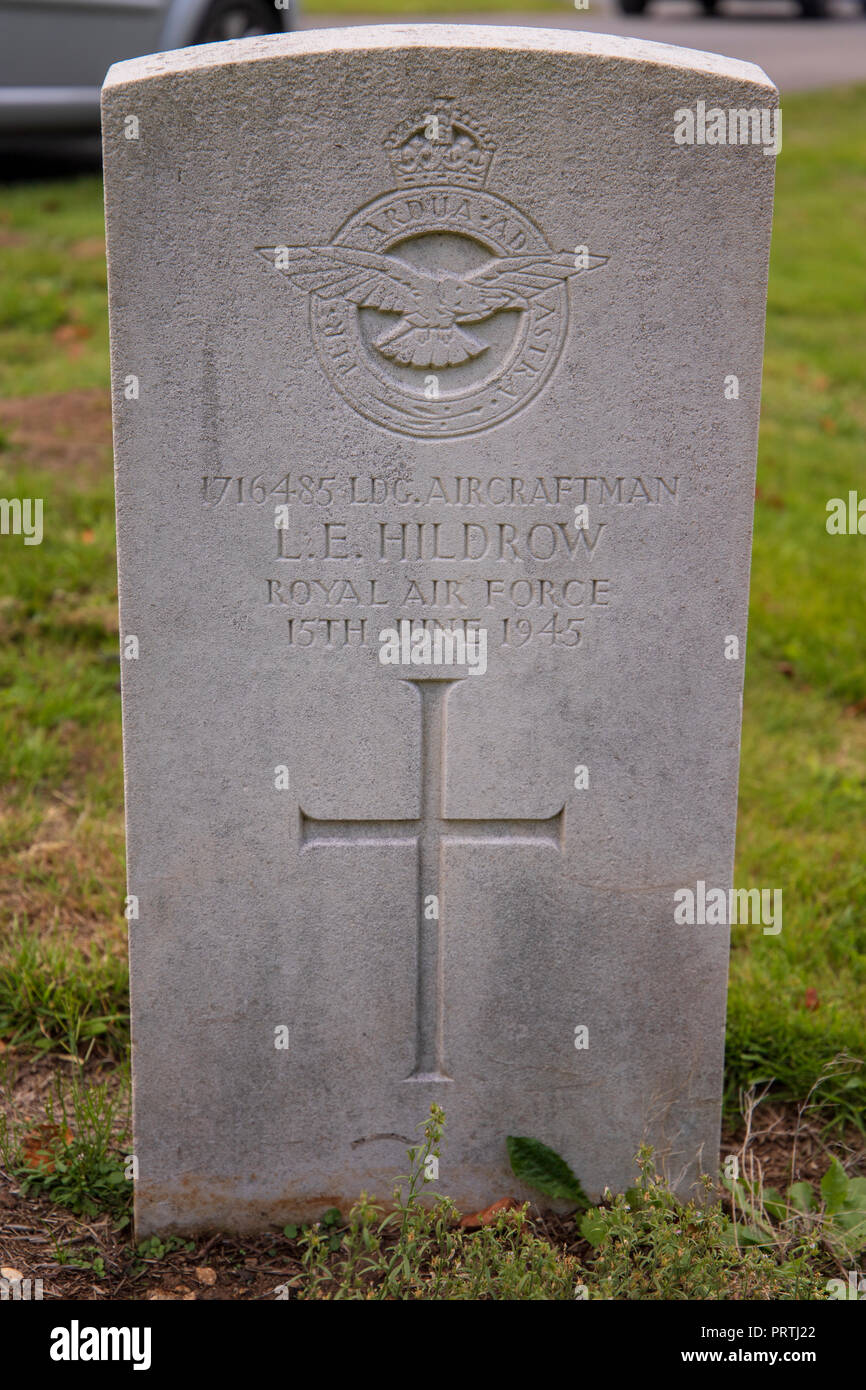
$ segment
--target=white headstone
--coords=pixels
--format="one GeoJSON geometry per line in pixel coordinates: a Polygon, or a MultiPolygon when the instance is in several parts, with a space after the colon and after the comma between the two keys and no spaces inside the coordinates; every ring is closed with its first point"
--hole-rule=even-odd
{"type": "Polygon", "coordinates": [[[675,893],[731,886],[765,292],[772,203],[775,88],[753,65],[670,47],[575,32],[431,25],[331,30],[203,47],[116,65],[105,84],[104,123],[120,563],[139,1232],[218,1225],[250,1229],[348,1206],[363,1188],[386,1200],[431,1100],[448,1116],[437,1188],[470,1209],[513,1191],[505,1136],[532,1135],[562,1153],[590,1192],[629,1185],[642,1139],[683,1190],[718,1158],[728,926],[677,922],[675,893]]]}

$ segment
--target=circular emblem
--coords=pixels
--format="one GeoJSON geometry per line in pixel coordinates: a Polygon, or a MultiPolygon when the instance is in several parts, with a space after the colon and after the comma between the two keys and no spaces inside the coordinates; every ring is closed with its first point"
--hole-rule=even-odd
{"type": "Polygon", "coordinates": [[[515,415],[541,391],[558,362],[569,329],[568,279],[607,261],[582,247],[558,253],[528,215],[484,187],[493,151],[489,140],[448,107],[409,120],[386,141],[399,185],[349,216],[327,246],[259,248],[309,299],[310,331],[324,372],[338,393],[367,420],[390,430],[422,438],[441,439],[483,431],[515,415]]]}

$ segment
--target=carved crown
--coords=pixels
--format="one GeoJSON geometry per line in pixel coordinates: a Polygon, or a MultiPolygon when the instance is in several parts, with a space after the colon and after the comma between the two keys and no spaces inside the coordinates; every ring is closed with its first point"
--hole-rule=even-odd
{"type": "Polygon", "coordinates": [[[422,114],[409,119],[388,136],[385,142],[398,184],[412,186],[450,182],[471,187],[481,187],[485,183],[494,151],[494,147],[487,133],[447,103],[433,102],[422,114]]]}

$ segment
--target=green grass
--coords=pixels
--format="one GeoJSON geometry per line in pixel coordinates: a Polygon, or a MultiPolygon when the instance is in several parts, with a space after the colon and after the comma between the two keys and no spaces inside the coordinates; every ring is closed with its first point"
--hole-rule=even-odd
{"type": "Polygon", "coordinates": [[[106,288],[101,180],[94,176],[42,184],[22,184],[4,188],[0,233],[4,270],[0,280],[0,398],[106,385],[109,371],[106,288]]]}
{"type": "Polygon", "coordinates": [[[106,727],[113,732],[117,722],[119,666],[117,633],[112,476],[108,470],[100,481],[83,489],[74,472],[39,474],[21,466],[10,450],[0,451],[0,489],[4,496],[43,497],[45,538],[39,547],[25,547],[19,537],[3,537],[0,549],[0,783],[18,789],[60,786],[74,769],[76,748],[87,730],[104,739],[106,727]]]}
{"type": "MultiPolygon", "coordinates": [[[[803,1098],[836,1052],[866,1056],[866,866],[863,855],[866,786],[866,537],[831,536],[825,531],[826,501],[853,488],[866,493],[863,462],[866,440],[866,173],[866,87],[785,99],[785,140],[777,171],[776,211],[770,278],[743,729],[736,883],[780,886],[784,894],[784,926],[778,937],[765,937],[746,927],[734,928],[728,1028],[728,1107],[735,1108],[737,1087],[775,1075],[787,1096],[803,1098]]],[[[866,1112],[866,1071],[842,1067],[816,1090],[826,1110],[848,1121],[866,1112]]]]}
{"type": "MultiPolygon", "coordinates": [[[[832,1066],[838,1053],[863,1058],[866,1045],[866,869],[863,857],[866,786],[866,537],[830,537],[824,528],[826,499],[863,487],[866,434],[866,151],[866,87],[786,99],[770,285],[744,721],[736,882],[784,889],[784,927],[776,938],[744,926],[733,930],[726,1101],[733,1114],[740,1087],[775,1076],[785,1096],[803,1100],[823,1075],[814,1096],[836,1123],[855,1121],[866,1100],[866,1073],[852,1064],[832,1066]]],[[[45,497],[46,540],[38,550],[4,538],[0,546],[0,851],[0,910],[34,932],[69,926],[113,943],[122,941],[122,845],[112,492],[109,464],[86,475],[40,466],[8,441],[0,453],[0,494],[45,497]],[[39,839],[68,845],[65,852],[31,853],[39,839]]],[[[0,289],[0,397],[106,387],[108,367],[100,184],[88,177],[6,190],[0,232],[6,258],[0,289]]],[[[63,1036],[67,1026],[51,1023],[44,993],[34,988],[30,1036],[63,1036]]],[[[91,1017],[121,1013],[116,992],[100,1003],[95,982],[91,1017]]],[[[19,1003],[11,1027],[29,1027],[19,1003]]]]}
{"type": "Polygon", "coordinates": [[[120,1060],[126,1056],[129,1042],[128,978],[127,962],[108,950],[81,951],[65,942],[14,929],[5,941],[0,959],[0,1036],[9,1044],[38,1051],[62,1049],[75,1058],[90,1055],[93,1051],[106,1052],[120,1060]]]}

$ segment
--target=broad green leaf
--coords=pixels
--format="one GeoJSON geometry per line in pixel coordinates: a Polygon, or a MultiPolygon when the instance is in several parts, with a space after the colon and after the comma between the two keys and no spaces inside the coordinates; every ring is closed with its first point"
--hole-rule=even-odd
{"type": "Polygon", "coordinates": [[[848,1250],[855,1254],[866,1247],[866,1215],[861,1211],[850,1211],[845,1209],[833,1218],[833,1226],[840,1234],[839,1238],[848,1250]]]}
{"type": "Polygon", "coordinates": [[[846,1201],[842,1209],[837,1212],[833,1219],[835,1224],[843,1229],[845,1233],[844,1240],[849,1249],[854,1252],[858,1252],[866,1246],[866,1178],[859,1177],[848,1180],[846,1201]]]}
{"type": "Polygon", "coordinates": [[[821,1181],[821,1190],[828,1214],[832,1215],[841,1209],[846,1203],[848,1196],[848,1179],[841,1164],[835,1156],[821,1181]]]}
{"type": "Polygon", "coordinates": [[[808,1181],[801,1181],[791,1185],[788,1189],[788,1197],[791,1204],[796,1210],[802,1213],[807,1213],[813,1211],[816,1205],[813,1187],[808,1181]]]}
{"type": "Polygon", "coordinates": [[[608,1230],[608,1223],[604,1213],[597,1208],[588,1212],[581,1217],[579,1224],[579,1229],[582,1236],[589,1244],[596,1248],[601,1245],[608,1230]]]}
{"type": "Polygon", "coordinates": [[[521,1181],[550,1197],[569,1200],[582,1209],[588,1208],[590,1203],[578,1179],[569,1166],[555,1151],[540,1141],[527,1137],[508,1136],[506,1141],[508,1153],[513,1173],[521,1181]]]}
{"type": "Polygon", "coordinates": [[[737,1236],[741,1245],[769,1245],[773,1243],[772,1238],[765,1229],[764,1231],[752,1226],[747,1226],[737,1223],[737,1236]]]}
{"type": "Polygon", "coordinates": [[[866,1177],[848,1178],[848,1196],[847,1203],[848,1207],[866,1214],[866,1177]]]}

